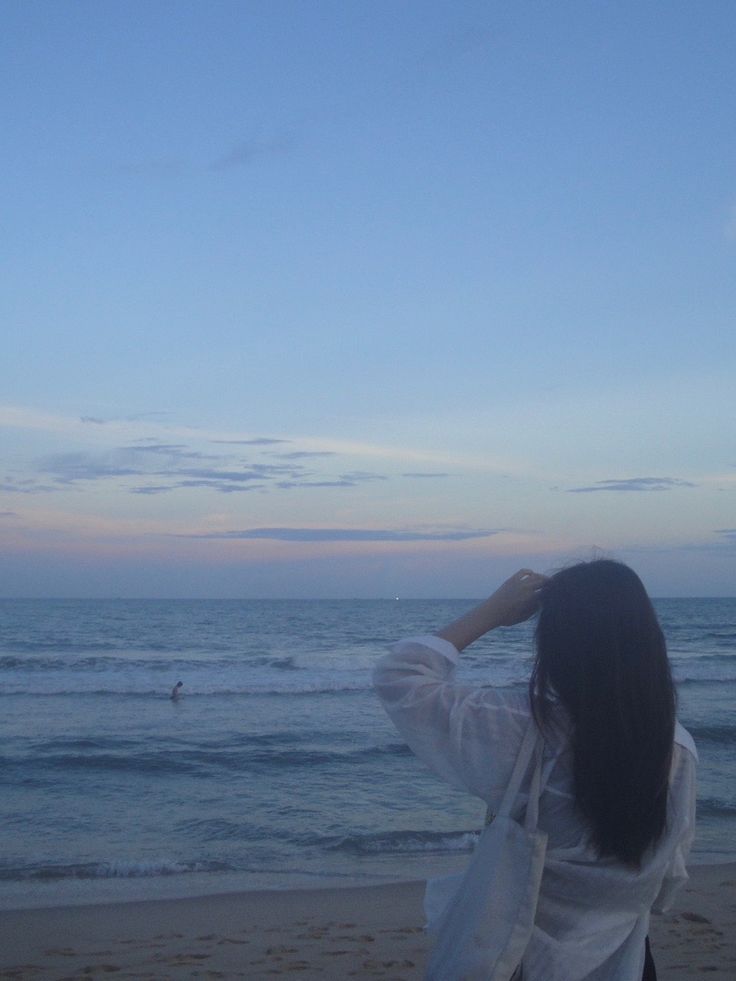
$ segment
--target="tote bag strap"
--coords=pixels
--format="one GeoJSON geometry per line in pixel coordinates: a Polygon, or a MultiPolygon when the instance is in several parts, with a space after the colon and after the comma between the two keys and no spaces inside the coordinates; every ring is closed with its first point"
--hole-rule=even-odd
{"type": "Polygon", "coordinates": [[[541,756],[542,744],[536,724],[532,717],[524,735],[517,759],[508,785],[496,815],[501,816],[509,816],[532,757],[536,757],[536,764],[531,787],[525,823],[526,830],[534,830],[537,824],[541,774],[541,756]]]}
{"type": "Polygon", "coordinates": [[[525,818],[525,829],[529,832],[535,832],[537,828],[538,818],[539,801],[541,790],[542,757],[543,753],[543,743],[540,738],[535,744],[534,753],[535,766],[531,782],[525,818]]]}

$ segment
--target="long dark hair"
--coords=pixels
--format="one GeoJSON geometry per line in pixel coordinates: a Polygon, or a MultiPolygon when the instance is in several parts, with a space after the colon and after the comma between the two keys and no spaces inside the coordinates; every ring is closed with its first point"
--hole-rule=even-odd
{"type": "Polygon", "coordinates": [[[664,637],[652,604],[639,577],[628,567],[612,560],[598,560],[565,568],[551,577],[540,593],[540,609],[536,630],[536,656],[530,684],[530,698],[535,719],[542,730],[552,722],[555,703],[561,703],[572,721],[571,743],[574,760],[574,793],[578,810],[590,826],[593,844],[600,857],[612,857],[638,868],[646,848],[656,843],[665,831],[668,779],[673,746],[676,699],[664,637]]]}

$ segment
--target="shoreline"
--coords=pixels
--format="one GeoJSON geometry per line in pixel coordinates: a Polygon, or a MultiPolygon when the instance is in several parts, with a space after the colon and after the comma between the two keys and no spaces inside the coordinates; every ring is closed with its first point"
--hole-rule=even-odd
{"type": "MultiPolygon", "coordinates": [[[[462,871],[472,853],[467,851],[464,864],[455,856],[451,865],[427,868],[425,877],[411,876],[397,878],[375,875],[356,876],[327,874],[320,876],[294,875],[281,884],[273,882],[273,877],[248,875],[245,882],[240,874],[208,874],[196,873],[200,880],[194,887],[186,888],[182,881],[188,876],[138,877],[91,880],[92,888],[77,888],[65,894],[42,897],[36,883],[23,900],[0,894],[0,920],[7,915],[47,913],[57,910],[108,907],[126,907],[144,904],[188,902],[203,902],[240,896],[300,893],[314,893],[320,896],[326,892],[401,887],[435,877],[462,871]],[[124,893],[129,886],[129,895],[124,893]]],[[[700,869],[732,867],[736,879],[736,859],[728,855],[701,861],[691,853],[688,871],[691,877],[700,869]]],[[[77,887],[86,880],[70,879],[65,883],[77,887]]]]}
{"type": "MultiPolygon", "coordinates": [[[[382,978],[397,981],[420,981],[430,944],[424,934],[422,908],[423,880],[388,884],[295,889],[271,889],[171,899],[150,899],[88,905],[5,910],[0,918],[0,980],[5,981],[46,981],[107,976],[144,979],[227,978],[269,979],[283,974],[307,979],[382,978]]],[[[720,981],[736,978],[736,863],[690,866],[690,881],[679,894],[671,912],[652,916],[651,939],[659,976],[688,981],[707,975],[720,981]]]]}

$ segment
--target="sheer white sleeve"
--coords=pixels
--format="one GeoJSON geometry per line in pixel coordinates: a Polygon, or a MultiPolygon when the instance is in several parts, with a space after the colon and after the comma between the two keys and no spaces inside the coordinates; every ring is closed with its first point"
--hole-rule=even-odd
{"type": "Polygon", "coordinates": [[[482,798],[493,808],[499,804],[513,768],[530,715],[529,701],[526,694],[455,683],[454,676],[459,654],[453,645],[443,639],[430,635],[406,639],[393,646],[391,653],[380,659],[374,673],[375,687],[387,713],[414,753],[434,772],[453,786],[482,798]]]}

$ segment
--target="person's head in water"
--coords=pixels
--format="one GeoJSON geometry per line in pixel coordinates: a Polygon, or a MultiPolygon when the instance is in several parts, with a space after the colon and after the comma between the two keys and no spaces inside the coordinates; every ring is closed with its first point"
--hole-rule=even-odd
{"type": "Polygon", "coordinates": [[[570,716],[576,804],[591,826],[593,843],[600,856],[613,856],[629,864],[638,865],[645,850],[662,836],[666,826],[667,787],[675,724],[675,694],[665,642],[654,608],[639,577],[627,566],[611,560],[598,560],[569,567],[551,576],[540,592],[540,606],[536,630],[536,656],[529,689],[535,718],[542,727],[549,722],[554,704],[559,701],[570,716]]]}
{"type": "Polygon", "coordinates": [[[183,686],[183,681],[178,681],[172,690],[171,694],[171,698],[174,699],[178,698],[181,693],[181,689],[183,686]]]}

